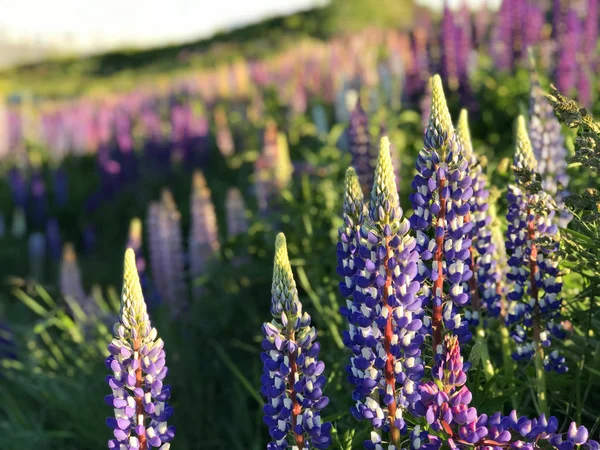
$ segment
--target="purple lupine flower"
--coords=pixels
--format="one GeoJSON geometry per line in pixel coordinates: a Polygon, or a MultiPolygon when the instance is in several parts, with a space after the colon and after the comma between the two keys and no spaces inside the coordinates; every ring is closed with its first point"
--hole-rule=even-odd
{"type": "Polygon", "coordinates": [[[515,0],[503,0],[497,15],[497,19],[495,23],[495,27],[492,34],[492,47],[491,52],[494,59],[494,66],[501,71],[512,71],[514,65],[513,54],[513,4],[515,0]]]}
{"type": "Polygon", "coordinates": [[[468,173],[468,162],[464,157],[462,148],[456,137],[446,102],[440,77],[436,75],[431,79],[432,103],[429,123],[425,131],[425,142],[416,162],[417,174],[412,182],[413,192],[411,196],[414,212],[410,219],[412,228],[416,231],[417,249],[421,257],[418,277],[419,281],[425,281],[425,296],[433,308],[432,323],[434,352],[440,351],[442,342],[442,325],[458,334],[462,342],[470,339],[467,322],[460,317],[459,310],[470,301],[467,283],[473,275],[469,266],[472,223],[466,220],[470,211],[470,200],[473,194],[472,180],[468,173]]]}
{"type": "Polygon", "coordinates": [[[589,59],[581,58],[580,60],[576,86],[578,102],[588,109],[592,107],[592,102],[593,76],[589,59]]]}
{"type": "MultiPolygon", "coordinates": [[[[211,199],[211,192],[207,185],[204,175],[199,171],[195,171],[193,175],[192,190],[192,194],[190,200],[191,222],[190,233],[188,241],[190,278],[193,284],[200,277],[207,272],[208,264],[220,247],[218,232],[218,226],[214,206],[211,199]]],[[[197,287],[193,289],[195,296],[200,295],[201,290],[197,287]]]]}
{"type": "Polygon", "coordinates": [[[585,10],[585,17],[583,35],[583,54],[586,59],[591,62],[595,62],[595,52],[597,47],[599,20],[599,16],[600,4],[599,0],[587,0],[587,4],[585,10]]]}
{"type": "Polygon", "coordinates": [[[227,234],[230,239],[236,236],[246,234],[248,230],[248,219],[245,202],[240,190],[232,186],[227,192],[225,209],[227,220],[227,234]]]}
{"type": "Polygon", "coordinates": [[[23,176],[18,168],[14,167],[10,169],[8,178],[11,190],[12,197],[14,205],[19,208],[25,209],[27,202],[28,194],[27,185],[23,176]]]}
{"type": "Polygon", "coordinates": [[[574,8],[569,8],[566,17],[565,28],[564,33],[558,42],[559,47],[558,52],[558,61],[555,75],[556,85],[560,92],[568,93],[576,87],[577,75],[579,68],[577,57],[577,51],[580,47],[581,42],[581,23],[577,13],[574,8]]]}
{"type": "Polygon", "coordinates": [[[469,266],[473,275],[469,282],[471,298],[471,317],[467,317],[473,325],[477,325],[479,321],[479,314],[482,307],[486,308],[489,316],[497,317],[501,310],[500,306],[501,296],[497,293],[498,272],[496,266],[497,262],[494,255],[496,249],[492,241],[492,233],[491,226],[492,218],[489,212],[489,199],[490,195],[487,178],[483,171],[481,163],[473,150],[468,122],[467,111],[463,109],[460,114],[456,129],[457,142],[462,148],[463,154],[469,165],[469,174],[472,180],[473,196],[469,199],[470,211],[465,220],[474,223],[471,232],[471,242],[469,266]]]}
{"type": "Polygon", "coordinates": [[[352,159],[352,165],[356,170],[364,195],[367,195],[373,183],[373,172],[375,159],[371,143],[369,130],[368,117],[361,106],[360,101],[358,101],[350,116],[350,122],[347,129],[348,137],[348,146],[352,159]]]}
{"type": "Polygon", "coordinates": [[[180,215],[172,195],[168,190],[164,190],[160,202],[151,203],[149,207],[147,223],[150,258],[152,277],[158,294],[161,300],[168,304],[171,312],[174,317],[181,315],[188,306],[186,285],[184,275],[185,255],[183,249],[180,221],[180,215]]]}
{"type": "Polygon", "coordinates": [[[561,191],[568,186],[569,178],[566,172],[567,168],[567,152],[564,139],[561,133],[561,126],[556,117],[553,110],[540,85],[534,68],[532,67],[530,74],[531,82],[529,112],[530,116],[529,133],[533,154],[537,162],[537,171],[542,177],[542,186],[546,192],[553,196],[562,197],[561,191]]]}
{"type": "MultiPolygon", "coordinates": [[[[401,209],[392,166],[388,139],[384,137],[381,142],[369,207],[368,217],[362,211],[362,201],[354,176],[350,171],[344,209],[345,228],[340,229],[340,244],[338,248],[339,268],[343,267],[344,280],[339,288],[347,299],[347,306],[342,311],[349,321],[349,331],[345,333],[344,342],[353,352],[347,371],[349,380],[355,387],[353,398],[356,403],[351,411],[356,420],[369,420],[375,428],[389,430],[389,444],[400,446],[400,432],[405,426],[403,414],[415,391],[415,386],[423,374],[420,346],[424,339],[422,299],[419,295],[420,284],[416,279],[418,254],[415,250],[415,239],[408,234],[410,226],[401,209]],[[364,224],[358,229],[364,215],[364,224]]],[[[375,448],[375,440],[365,441],[365,448],[375,448]]]]}
{"type": "Polygon", "coordinates": [[[30,190],[28,206],[29,210],[29,215],[32,225],[37,228],[43,229],[46,223],[48,211],[46,188],[42,175],[40,171],[35,171],[32,176],[30,183],[30,190]]]}
{"type": "MultiPolygon", "coordinates": [[[[347,307],[342,307],[342,315],[348,317],[351,312],[354,292],[356,288],[355,281],[355,277],[358,268],[354,260],[358,257],[358,251],[360,244],[359,236],[361,228],[365,218],[366,212],[363,193],[356,172],[351,166],[346,172],[343,208],[343,223],[338,230],[337,258],[338,257],[337,273],[342,278],[339,284],[340,293],[346,298],[347,307]]],[[[346,346],[352,347],[352,340],[349,335],[345,336],[346,346]]]]}
{"type": "Polygon", "coordinates": [[[68,180],[66,171],[63,168],[59,167],[53,171],[53,195],[55,204],[60,208],[65,208],[68,203],[69,192],[68,187],[68,180]]]}
{"type": "Polygon", "coordinates": [[[286,450],[291,447],[301,450],[326,449],[331,445],[331,423],[322,423],[321,412],[329,402],[329,398],[323,395],[326,379],[324,374],[325,364],[318,360],[320,345],[316,340],[317,334],[315,328],[311,326],[311,319],[307,312],[303,312],[288,256],[285,235],[278,233],[276,243],[271,300],[271,312],[273,319],[262,326],[265,338],[262,342],[263,352],[260,357],[264,365],[264,371],[261,377],[261,393],[267,400],[264,406],[264,421],[269,428],[269,433],[274,440],[267,445],[268,450],[286,450]]]}
{"type": "Polygon", "coordinates": [[[56,218],[50,218],[47,223],[46,230],[46,237],[48,252],[52,259],[56,261],[60,260],[62,251],[62,241],[59,224],[56,218]]]}
{"type": "MultiPolygon", "coordinates": [[[[508,313],[507,321],[512,327],[511,333],[517,345],[517,350],[512,356],[517,360],[531,360],[536,352],[543,356],[542,346],[548,348],[552,335],[558,339],[564,338],[565,334],[560,324],[555,322],[561,306],[560,293],[562,286],[559,276],[557,255],[558,243],[556,236],[558,229],[554,221],[554,211],[549,196],[544,191],[534,194],[528,192],[526,183],[517,177],[516,183],[508,186],[508,229],[506,235],[506,247],[509,258],[508,263],[510,270],[506,278],[513,284],[507,297],[511,302],[508,313]],[[545,330],[541,328],[545,323],[545,330]]],[[[531,176],[535,173],[537,165],[532,149],[523,117],[519,116],[517,131],[517,146],[514,161],[514,170],[531,176]]],[[[546,370],[553,369],[560,373],[567,371],[564,361],[557,353],[552,352],[544,362],[546,370]]]]}
{"type": "Polygon", "coordinates": [[[523,40],[523,57],[527,54],[526,50],[541,42],[542,40],[543,30],[545,23],[545,12],[541,5],[540,5],[528,0],[523,4],[524,12],[523,16],[521,17],[521,21],[523,40]]]}
{"type": "Polygon", "coordinates": [[[573,449],[575,445],[582,445],[581,449],[598,450],[597,441],[588,440],[589,434],[585,428],[572,424],[565,436],[557,433],[558,421],[554,416],[547,419],[543,413],[539,418],[530,419],[524,416],[518,417],[514,409],[507,417],[498,412],[491,415],[479,414],[475,408],[469,406],[473,396],[465,384],[467,377],[466,373],[470,364],[464,363],[456,336],[446,335],[442,352],[435,357],[436,361],[432,370],[433,380],[422,383],[418,386],[420,397],[412,406],[411,411],[415,417],[425,421],[428,432],[422,431],[418,424],[411,435],[411,450],[441,450],[443,443],[456,450],[484,450],[519,449],[534,450],[542,441],[546,441],[559,450],[573,449]]]}
{"type": "Polygon", "coordinates": [[[156,329],[152,327],[146,308],[135,263],[135,253],[129,248],[125,254],[124,279],[119,320],[114,327],[114,338],[109,345],[110,356],[106,360],[106,366],[114,373],[106,378],[113,394],[106,396],[106,403],[114,408],[115,416],[107,419],[107,425],[113,429],[114,439],[109,440],[108,449],[148,450],[155,448],[162,450],[168,450],[175,433],[175,427],[166,425],[173,413],[173,408],[167,404],[171,394],[171,386],[163,384],[168,370],[165,361],[164,342],[157,335],[156,329]]]}
{"type": "MultiPolygon", "coordinates": [[[[457,40],[456,38],[457,30],[454,15],[450,9],[446,0],[444,6],[442,20],[440,27],[441,31],[441,56],[442,58],[441,71],[444,78],[448,83],[450,89],[454,91],[458,88],[459,76],[457,40]]],[[[461,55],[462,58],[467,55],[461,55]]]]}

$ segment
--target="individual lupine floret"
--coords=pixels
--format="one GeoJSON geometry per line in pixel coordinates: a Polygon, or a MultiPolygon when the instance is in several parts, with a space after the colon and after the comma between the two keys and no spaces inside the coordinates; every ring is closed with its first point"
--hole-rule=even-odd
{"type": "Polygon", "coordinates": [[[566,172],[567,166],[567,151],[565,145],[564,138],[561,133],[561,126],[556,117],[550,103],[540,85],[535,69],[531,60],[530,78],[529,125],[528,130],[534,157],[537,162],[537,171],[542,177],[542,186],[546,192],[552,196],[559,194],[559,199],[563,196],[561,191],[568,185],[569,178],[566,172]]]}
{"type": "Polygon", "coordinates": [[[432,94],[430,120],[425,132],[424,146],[417,159],[417,174],[412,182],[413,192],[411,196],[414,212],[410,219],[412,228],[416,230],[417,249],[420,254],[418,280],[426,283],[425,295],[433,310],[432,317],[433,346],[435,353],[441,350],[443,326],[454,331],[464,341],[470,339],[467,321],[461,318],[459,310],[470,301],[467,283],[473,275],[469,266],[472,223],[466,220],[470,211],[470,200],[473,194],[472,180],[468,173],[468,162],[464,157],[462,148],[456,137],[443,91],[441,78],[437,75],[430,80],[432,94]]]}
{"type": "Polygon", "coordinates": [[[497,316],[499,312],[498,306],[500,299],[496,289],[497,276],[496,261],[494,257],[495,247],[492,242],[491,217],[489,211],[490,193],[488,187],[488,181],[479,158],[474,154],[468,122],[468,112],[463,109],[460,114],[456,129],[457,143],[462,147],[463,155],[469,165],[469,175],[472,180],[473,194],[469,201],[470,211],[465,220],[474,223],[471,232],[471,241],[469,267],[473,275],[469,282],[471,301],[471,313],[470,322],[476,326],[480,319],[480,311],[482,307],[489,307],[487,313],[492,316],[497,316]]]}
{"type": "Polygon", "coordinates": [[[175,433],[175,427],[166,425],[174,409],[167,404],[171,393],[171,386],[163,384],[168,371],[165,361],[164,343],[157,335],[157,331],[151,325],[144,300],[135,263],[135,253],[129,248],[125,254],[124,277],[119,320],[114,327],[114,338],[109,345],[110,356],[106,359],[106,366],[114,373],[106,378],[113,393],[106,397],[106,403],[114,408],[115,417],[107,418],[107,425],[113,429],[114,439],[109,440],[107,448],[119,450],[147,450],[155,448],[162,450],[168,450],[175,433]]]}
{"type": "Polygon", "coordinates": [[[227,192],[226,202],[225,207],[227,219],[227,234],[230,239],[236,236],[246,234],[248,230],[248,219],[244,199],[239,189],[232,187],[227,192]]]}
{"type": "MultiPolygon", "coordinates": [[[[508,186],[508,202],[506,247],[509,257],[508,264],[510,268],[507,278],[512,284],[511,289],[507,296],[511,302],[508,313],[507,322],[513,325],[512,334],[517,344],[517,351],[513,356],[518,360],[530,360],[536,355],[543,356],[542,346],[549,347],[551,334],[560,339],[564,337],[564,331],[554,320],[559,314],[561,303],[560,293],[562,286],[559,276],[557,255],[558,243],[556,237],[558,229],[554,221],[555,211],[551,200],[545,191],[531,192],[529,179],[535,177],[537,165],[528,136],[524,120],[521,115],[518,120],[517,133],[517,146],[514,161],[514,169],[517,174],[516,183],[508,186]]],[[[568,370],[557,354],[553,352],[546,358],[545,365],[547,369],[553,368],[559,372],[568,370]]]]}
{"type": "Polygon", "coordinates": [[[276,239],[272,290],[271,295],[271,312],[273,320],[263,325],[264,339],[262,343],[263,352],[261,358],[264,365],[264,372],[261,378],[261,393],[267,400],[264,406],[264,419],[273,441],[266,447],[270,450],[286,450],[290,448],[299,450],[326,449],[331,445],[331,423],[322,423],[321,410],[327,406],[329,399],[322,394],[326,379],[324,375],[325,364],[318,360],[320,345],[316,340],[317,334],[315,328],[311,326],[311,319],[307,312],[303,312],[288,256],[285,237],[281,232],[276,239]]]}
{"type": "MultiPolygon", "coordinates": [[[[195,171],[193,175],[192,188],[192,193],[190,201],[191,223],[190,233],[188,242],[189,256],[190,277],[193,284],[201,276],[206,273],[209,262],[220,247],[217,221],[213,203],[211,199],[211,192],[207,185],[204,175],[199,171],[195,171]]],[[[194,296],[200,295],[201,290],[197,287],[193,287],[194,296]]]]}
{"type": "MultiPolygon", "coordinates": [[[[351,412],[356,419],[370,421],[374,427],[390,434],[386,440],[388,449],[400,449],[400,432],[405,426],[403,415],[408,403],[414,400],[416,385],[424,371],[421,356],[421,345],[424,339],[422,298],[420,294],[420,283],[416,281],[418,254],[415,248],[415,239],[409,235],[409,222],[403,215],[395,182],[389,147],[389,140],[384,137],[381,141],[368,213],[360,230],[358,248],[353,257],[353,262],[356,269],[350,288],[354,287],[354,293],[341,289],[345,296],[353,295],[345,311],[350,326],[344,341],[353,352],[347,369],[349,381],[355,386],[353,397],[356,403],[351,412]]],[[[360,197],[355,193],[348,198],[350,204],[344,209],[351,212],[355,220],[360,220],[360,197]]],[[[364,442],[365,448],[376,448],[381,438],[375,432],[373,439],[364,442]]],[[[357,187],[353,181],[351,191],[355,191],[357,187]]]]}
{"type": "Polygon", "coordinates": [[[374,165],[376,160],[371,143],[368,120],[368,116],[362,108],[360,101],[358,101],[350,116],[350,122],[347,129],[348,141],[348,146],[352,159],[352,165],[356,170],[364,195],[367,196],[372,186],[374,165]]]}

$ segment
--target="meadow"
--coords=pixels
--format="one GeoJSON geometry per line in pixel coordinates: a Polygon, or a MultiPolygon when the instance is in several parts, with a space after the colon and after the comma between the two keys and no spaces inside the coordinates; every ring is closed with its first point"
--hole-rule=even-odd
{"type": "Polygon", "coordinates": [[[164,449],[216,450],[293,449],[598,449],[600,418],[600,316],[600,198],[597,173],[600,163],[600,125],[597,121],[598,1],[558,2],[547,8],[532,0],[504,0],[498,11],[445,8],[441,14],[416,8],[408,23],[323,32],[326,22],[319,11],[266,22],[236,34],[218,36],[201,46],[136,55],[123,54],[21,68],[5,74],[6,101],[0,111],[0,449],[164,449]],[[67,67],[72,83],[59,82],[67,67]]]}

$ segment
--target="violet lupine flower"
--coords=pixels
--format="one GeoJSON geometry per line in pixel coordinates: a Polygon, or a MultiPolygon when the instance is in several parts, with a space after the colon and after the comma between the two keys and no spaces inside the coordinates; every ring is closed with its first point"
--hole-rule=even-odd
{"type": "Polygon", "coordinates": [[[561,133],[561,126],[556,117],[552,107],[541,87],[534,68],[532,66],[530,74],[531,81],[529,110],[530,120],[528,131],[534,156],[537,162],[536,170],[542,177],[542,186],[546,192],[552,196],[557,196],[559,200],[563,197],[562,191],[568,184],[569,178],[566,172],[567,166],[567,151],[565,145],[564,138],[561,133]]]}
{"type": "Polygon", "coordinates": [[[495,27],[492,34],[492,47],[491,52],[494,59],[494,64],[495,68],[501,71],[512,71],[514,66],[513,51],[513,29],[514,25],[513,18],[513,4],[514,0],[503,0],[499,10],[497,13],[497,18],[495,22],[495,27]]]}
{"type": "Polygon", "coordinates": [[[114,338],[109,345],[110,356],[106,359],[106,365],[114,374],[106,378],[113,393],[105,398],[106,403],[114,408],[115,417],[107,419],[107,425],[113,429],[114,439],[109,440],[107,448],[118,450],[147,450],[155,448],[162,450],[168,450],[175,433],[175,427],[166,425],[173,412],[173,408],[168,405],[171,392],[170,386],[163,383],[168,371],[165,362],[164,342],[157,335],[156,329],[152,327],[146,308],[135,263],[135,253],[129,248],[125,254],[124,279],[119,320],[114,327],[114,338]]]}
{"type": "MultiPolygon", "coordinates": [[[[408,234],[410,226],[400,206],[389,149],[389,140],[383,137],[381,143],[367,217],[362,211],[362,201],[353,174],[349,172],[344,210],[345,229],[340,230],[341,247],[338,247],[338,256],[345,280],[339,287],[347,300],[347,307],[342,310],[349,322],[349,331],[344,334],[344,342],[353,352],[347,371],[349,380],[355,387],[353,398],[356,403],[351,411],[356,420],[369,420],[374,427],[389,434],[388,449],[400,449],[400,432],[405,426],[403,415],[414,394],[416,384],[424,373],[420,347],[424,339],[422,299],[419,295],[420,284],[416,279],[418,254],[415,250],[415,239],[408,234]],[[364,222],[359,232],[359,225],[364,215],[364,222]],[[358,239],[354,245],[351,239],[358,239]]],[[[372,439],[364,443],[366,449],[375,448],[376,442],[372,439]]]]}
{"type": "Polygon", "coordinates": [[[539,418],[530,419],[524,416],[518,417],[514,409],[507,417],[498,412],[491,415],[479,414],[475,408],[469,406],[473,396],[465,384],[467,379],[466,373],[470,364],[463,362],[457,337],[446,334],[442,353],[437,355],[435,364],[432,369],[433,379],[418,385],[420,399],[413,404],[412,411],[415,417],[424,419],[425,423],[415,426],[411,435],[411,450],[439,450],[446,447],[458,450],[487,450],[518,449],[535,450],[542,441],[547,441],[558,450],[571,450],[575,448],[573,444],[580,445],[585,449],[598,450],[598,443],[588,439],[587,429],[572,424],[566,436],[567,440],[563,441],[563,435],[557,434],[558,420],[554,417],[546,418],[543,413],[539,418]]]}
{"type": "Polygon", "coordinates": [[[160,299],[168,304],[172,315],[177,318],[188,306],[186,285],[184,277],[185,253],[184,255],[180,223],[180,215],[171,193],[167,190],[163,190],[160,202],[151,203],[149,207],[147,223],[151,267],[153,280],[160,299]]]}
{"type": "Polygon", "coordinates": [[[371,143],[369,130],[368,117],[361,106],[360,101],[358,101],[350,116],[350,122],[347,129],[348,137],[348,146],[352,159],[352,165],[356,170],[364,195],[368,195],[373,182],[373,172],[375,160],[371,143]]]}
{"type": "Polygon", "coordinates": [[[227,234],[229,238],[234,238],[235,236],[247,234],[248,229],[248,220],[245,202],[243,197],[239,189],[232,187],[227,192],[225,208],[227,220],[227,234]]]}
{"type": "Polygon", "coordinates": [[[559,47],[555,77],[557,89],[561,92],[568,93],[576,87],[577,74],[579,70],[577,58],[577,51],[580,47],[581,33],[581,23],[577,13],[574,8],[569,8],[566,15],[564,33],[558,42],[559,47]]]}
{"type": "Polygon", "coordinates": [[[97,235],[96,234],[96,227],[90,223],[85,226],[83,230],[81,239],[83,243],[83,251],[86,253],[92,253],[96,248],[97,235]]]}
{"type": "Polygon", "coordinates": [[[597,47],[599,20],[600,4],[599,0],[587,0],[587,4],[585,10],[585,18],[583,28],[583,54],[587,61],[593,62],[597,59],[595,56],[595,51],[597,47]]]}
{"type": "MultiPolygon", "coordinates": [[[[456,37],[457,30],[453,13],[445,0],[444,5],[442,21],[440,26],[441,30],[441,37],[440,35],[442,58],[441,71],[444,78],[448,83],[449,88],[454,91],[458,88],[459,78],[457,39],[456,37]]],[[[461,54],[461,58],[465,56],[461,54]]]]}
{"type": "Polygon", "coordinates": [[[10,169],[8,178],[12,196],[13,202],[17,208],[25,209],[27,202],[28,194],[27,185],[23,176],[18,168],[14,167],[10,169]]]}
{"type": "Polygon", "coordinates": [[[50,218],[47,223],[46,230],[46,238],[48,250],[49,255],[56,261],[60,260],[62,251],[62,241],[59,224],[56,218],[50,218]]]}
{"type": "Polygon", "coordinates": [[[66,171],[60,167],[55,169],[53,173],[53,195],[55,204],[60,208],[64,208],[67,206],[68,202],[69,193],[68,188],[68,180],[66,171]]]}
{"type": "MultiPolygon", "coordinates": [[[[559,276],[557,254],[559,244],[556,238],[558,228],[554,222],[554,210],[548,195],[544,191],[534,194],[527,191],[528,185],[518,177],[515,184],[508,185],[508,201],[506,247],[509,258],[508,263],[510,270],[506,278],[513,284],[507,297],[510,302],[507,321],[512,327],[511,333],[517,345],[517,350],[512,356],[517,360],[530,361],[537,351],[542,357],[543,353],[542,347],[550,346],[551,336],[562,339],[565,335],[560,323],[555,322],[561,306],[560,293],[562,286],[559,276]]],[[[526,129],[524,118],[520,116],[518,120],[517,133],[517,143],[513,169],[519,172],[530,175],[535,173],[537,165],[526,129]]],[[[566,372],[567,368],[562,357],[554,350],[543,360],[546,370],[554,370],[560,373],[566,372]]]]}
{"type": "Polygon", "coordinates": [[[413,192],[411,196],[414,212],[410,219],[412,228],[416,231],[417,250],[420,254],[418,281],[428,281],[424,286],[427,303],[432,305],[433,311],[432,319],[433,347],[435,352],[440,352],[442,341],[442,327],[452,330],[464,341],[471,339],[467,321],[461,318],[459,310],[470,301],[467,283],[473,275],[469,265],[472,230],[474,223],[466,220],[470,212],[470,200],[473,194],[472,180],[468,173],[468,162],[464,157],[462,147],[457,140],[445,99],[441,78],[437,75],[431,79],[432,103],[429,123],[425,131],[425,142],[416,162],[417,174],[412,182],[413,192]]]}
{"type": "Polygon", "coordinates": [[[261,393],[267,400],[264,406],[264,421],[273,440],[267,445],[267,450],[286,450],[290,448],[298,450],[325,449],[331,445],[331,423],[322,423],[321,412],[327,405],[330,399],[322,394],[326,380],[324,374],[325,364],[318,360],[320,345],[316,340],[317,334],[315,328],[311,326],[311,319],[307,312],[303,312],[288,256],[285,236],[280,232],[276,239],[272,290],[271,295],[271,312],[273,320],[262,325],[265,338],[262,342],[263,352],[260,357],[264,365],[264,372],[261,378],[261,393]]]}
{"type": "Polygon", "coordinates": [[[473,196],[469,199],[470,211],[465,220],[474,223],[471,232],[471,242],[469,266],[473,275],[469,282],[471,301],[471,317],[466,317],[475,326],[479,323],[481,307],[485,307],[489,316],[497,317],[500,312],[500,303],[501,297],[497,291],[498,273],[494,254],[496,249],[492,241],[492,233],[491,226],[492,218],[489,212],[489,199],[490,195],[487,177],[484,172],[480,161],[473,150],[468,122],[468,113],[464,108],[460,114],[456,129],[457,142],[462,148],[463,154],[469,165],[469,174],[472,180],[473,196]]]}
{"type": "MultiPolygon", "coordinates": [[[[192,284],[207,271],[209,262],[214,255],[220,248],[220,244],[218,234],[218,226],[214,206],[211,200],[211,192],[207,185],[204,175],[199,171],[195,171],[193,175],[192,190],[192,194],[190,200],[191,222],[190,233],[188,241],[189,255],[189,265],[192,284]]],[[[196,296],[199,295],[201,291],[197,286],[193,289],[196,296]]]]}
{"type": "MultiPolygon", "coordinates": [[[[342,279],[339,284],[340,293],[346,298],[347,307],[342,307],[341,314],[348,318],[351,313],[353,302],[353,296],[356,288],[355,281],[355,277],[358,268],[354,260],[359,257],[358,252],[360,244],[360,231],[366,215],[366,209],[364,203],[364,196],[356,173],[354,169],[351,167],[346,170],[343,210],[342,216],[344,223],[339,227],[338,232],[337,257],[338,259],[337,272],[342,279]]],[[[353,344],[349,333],[345,332],[344,337],[345,344],[351,348],[353,344]]]]}
{"type": "Polygon", "coordinates": [[[32,176],[30,183],[29,207],[29,216],[34,227],[42,229],[45,227],[48,211],[48,205],[47,201],[46,188],[41,172],[35,171],[32,176]]]}

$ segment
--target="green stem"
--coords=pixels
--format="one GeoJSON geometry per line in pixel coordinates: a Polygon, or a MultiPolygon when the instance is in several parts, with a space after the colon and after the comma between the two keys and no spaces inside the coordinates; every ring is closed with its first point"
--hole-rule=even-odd
{"type": "Polygon", "coordinates": [[[487,340],[485,332],[483,328],[480,323],[477,329],[476,338],[477,345],[479,346],[480,352],[481,361],[486,381],[490,381],[494,377],[495,371],[489,355],[487,340]]]}
{"type": "MultiPolygon", "coordinates": [[[[514,361],[511,352],[511,340],[508,329],[502,322],[500,325],[501,343],[503,362],[503,370],[507,386],[512,392],[514,384],[514,361]]],[[[513,390],[511,397],[511,402],[513,409],[517,409],[518,403],[516,395],[513,390]]]]}
{"type": "Polygon", "coordinates": [[[540,414],[548,414],[548,406],[547,399],[546,386],[545,371],[543,361],[543,350],[542,346],[540,342],[536,342],[535,363],[536,382],[538,405],[538,409],[540,414]]]}

